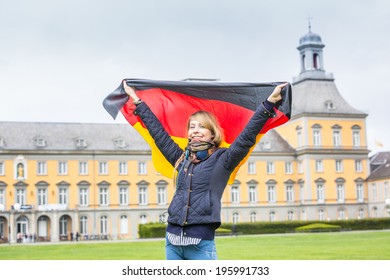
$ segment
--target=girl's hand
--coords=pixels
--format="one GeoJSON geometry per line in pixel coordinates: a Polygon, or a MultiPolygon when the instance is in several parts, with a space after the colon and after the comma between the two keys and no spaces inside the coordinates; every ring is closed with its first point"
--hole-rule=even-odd
{"type": "Polygon", "coordinates": [[[123,82],[123,86],[126,94],[130,96],[131,99],[132,97],[133,102],[136,102],[140,100],[140,99],[137,95],[135,91],[134,87],[132,87],[128,86],[125,80],[123,82]]]}
{"type": "Polygon", "coordinates": [[[284,84],[277,85],[274,90],[267,99],[268,101],[272,103],[276,103],[281,100],[282,100],[282,97],[281,92],[283,88],[287,85],[288,85],[288,83],[284,83],[284,84]]]}

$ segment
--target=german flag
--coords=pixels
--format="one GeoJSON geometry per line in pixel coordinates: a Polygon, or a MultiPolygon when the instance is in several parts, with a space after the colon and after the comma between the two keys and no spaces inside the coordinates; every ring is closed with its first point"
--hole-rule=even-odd
{"type": "MultiPolygon", "coordinates": [[[[165,81],[138,79],[125,79],[127,84],[135,88],[138,96],[147,104],[176,143],[184,149],[188,143],[187,132],[187,120],[192,113],[201,110],[209,111],[215,115],[224,133],[224,141],[221,147],[228,147],[236,139],[260,104],[270,95],[276,86],[283,82],[263,83],[230,83],[195,81],[165,81]]],[[[157,171],[163,175],[172,178],[173,168],[159,151],[149,133],[139,117],[133,114],[135,106],[124,91],[122,82],[118,88],[104,99],[103,106],[111,115],[115,119],[120,110],[126,119],[143,137],[151,147],[153,163],[157,171]]],[[[256,144],[267,131],[285,123],[291,118],[292,92],[290,84],[282,90],[283,99],[278,103],[275,110],[276,116],[269,119],[258,136],[256,144]]],[[[236,169],[230,178],[229,183],[232,183],[239,168],[249,157],[249,153],[236,169]]]]}

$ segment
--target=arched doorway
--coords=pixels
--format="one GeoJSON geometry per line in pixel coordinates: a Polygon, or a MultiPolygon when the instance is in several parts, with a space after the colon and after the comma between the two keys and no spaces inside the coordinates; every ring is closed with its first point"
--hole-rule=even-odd
{"type": "Polygon", "coordinates": [[[38,237],[38,241],[50,241],[50,235],[51,229],[50,220],[48,216],[41,216],[38,218],[38,222],[37,224],[38,228],[37,229],[38,237]]]}
{"type": "Polygon", "coordinates": [[[72,229],[72,220],[70,216],[68,215],[62,215],[59,221],[59,238],[61,241],[70,240],[71,238],[71,234],[73,234],[72,229]]]}

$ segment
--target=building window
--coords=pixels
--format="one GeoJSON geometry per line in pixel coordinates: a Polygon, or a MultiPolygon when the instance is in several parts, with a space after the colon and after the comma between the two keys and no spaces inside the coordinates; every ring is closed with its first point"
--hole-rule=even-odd
{"type": "Polygon", "coordinates": [[[47,163],[44,161],[38,161],[37,164],[37,175],[47,175],[47,163]]]}
{"type": "Polygon", "coordinates": [[[269,187],[268,185],[268,202],[271,203],[275,203],[276,201],[276,187],[274,185],[270,185],[269,187]]]}
{"type": "Polygon", "coordinates": [[[108,220],[107,216],[102,216],[100,219],[100,234],[105,235],[109,234],[108,233],[108,220]]]}
{"type": "Polygon", "coordinates": [[[80,219],[80,233],[82,236],[87,235],[88,235],[88,218],[86,216],[82,216],[80,219]]]}
{"type": "Polygon", "coordinates": [[[88,175],[88,162],[81,161],[80,163],[79,161],[79,175],[88,175]]]}
{"type": "Polygon", "coordinates": [[[294,189],[292,185],[287,185],[286,188],[286,201],[289,202],[294,202],[294,189]]]}
{"type": "Polygon", "coordinates": [[[341,146],[341,131],[337,129],[335,130],[333,130],[333,144],[336,148],[337,147],[341,146]]]}
{"type": "Polygon", "coordinates": [[[325,199],[325,192],[324,185],[321,183],[317,183],[317,202],[320,203],[324,203],[325,199]]]}
{"type": "Polygon", "coordinates": [[[275,173],[274,162],[267,162],[267,174],[273,174],[275,173]]]}
{"type": "Polygon", "coordinates": [[[138,188],[139,196],[139,205],[146,205],[148,204],[147,193],[147,187],[143,186],[141,186],[138,188]]]}
{"type": "Polygon", "coordinates": [[[362,183],[358,183],[356,184],[357,196],[357,201],[359,202],[363,202],[364,200],[364,188],[362,183]]]}
{"type": "Polygon", "coordinates": [[[167,190],[166,186],[158,186],[157,189],[157,201],[159,205],[166,205],[167,203],[167,190]]]}
{"type": "Polygon", "coordinates": [[[320,221],[324,221],[325,219],[325,213],[323,209],[320,209],[318,213],[318,218],[320,221]]]}
{"type": "Polygon", "coordinates": [[[146,224],[148,222],[147,217],[145,214],[141,214],[140,217],[140,224],[146,224]]]}
{"type": "Polygon", "coordinates": [[[100,206],[108,206],[109,204],[109,195],[108,188],[104,187],[101,187],[99,190],[99,202],[100,206]]]}
{"type": "Polygon", "coordinates": [[[38,205],[46,205],[47,203],[47,189],[40,188],[37,190],[38,194],[38,205]]]}
{"type": "Polygon", "coordinates": [[[235,212],[233,214],[233,223],[236,224],[239,222],[239,213],[235,212]]]}
{"type": "Polygon", "coordinates": [[[88,188],[84,188],[84,187],[79,189],[79,205],[82,206],[87,206],[89,205],[88,196],[89,198],[88,192],[88,188]]]}
{"type": "Polygon", "coordinates": [[[127,175],[128,173],[128,166],[127,162],[119,162],[119,175],[127,175]]]}
{"type": "Polygon", "coordinates": [[[288,211],[287,217],[288,221],[293,221],[294,219],[294,212],[292,211],[288,211]]]}
{"type": "Polygon", "coordinates": [[[120,234],[127,234],[129,233],[128,228],[128,217],[125,215],[121,215],[120,220],[120,234]]]}
{"type": "MultiPolygon", "coordinates": [[[[5,190],[1,188],[0,189],[0,205],[4,206],[5,208],[5,190]]],[[[5,209],[1,209],[0,211],[3,210],[5,209]]]]}
{"type": "Polygon", "coordinates": [[[68,204],[68,189],[66,188],[59,188],[59,204],[68,204]]]}
{"type": "Polygon", "coordinates": [[[337,201],[340,203],[344,203],[345,201],[345,189],[343,184],[337,183],[337,187],[336,185],[337,191],[337,201]]]}
{"type": "Polygon", "coordinates": [[[362,161],[360,160],[355,160],[355,172],[360,173],[363,171],[362,165],[362,161]]]}
{"type": "Polygon", "coordinates": [[[102,175],[108,175],[108,163],[106,162],[99,162],[99,174],[102,175]]]}
{"type": "Polygon", "coordinates": [[[292,162],[285,162],[285,173],[287,174],[291,174],[293,173],[293,169],[292,162]]]}
{"type": "Polygon", "coordinates": [[[68,167],[67,162],[61,161],[59,162],[58,163],[58,174],[61,175],[67,175],[68,171],[68,167]]]}
{"type": "Polygon", "coordinates": [[[360,130],[355,130],[355,128],[352,132],[353,146],[354,147],[360,147],[361,143],[360,145],[360,130]]]}
{"type": "Polygon", "coordinates": [[[360,208],[358,211],[358,219],[364,219],[365,215],[364,213],[364,209],[360,208]]]}
{"type": "Polygon", "coordinates": [[[338,210],[338,218],[339,220],[343,220],[347,218],[346,217],[345,210],[341,208],[341,209],[338,210]]]}
{"type": "Polygon", "coordinates": [[[240,203],[239,191],[239,187],[237,186],[232,186],[231,191],[231,202],[234,203],[240,203]]]}
{"type": "Polygon", "coordinates": [[[129,204],[129,192],[128,187],[120,187],[119,190],[119,202],[121,206],[124,206],[129,204]]]}
{"type": "Polygon", "coordinates": [[[249,186],[249,202],[252,203],[256,203],[257,201],[257,190],[256,186],[249,186]]]}
{"type": "Polygon", "coordinates": [[[373,218],[377,218],[378,216],[378,208],[377,207],[373,207],[372,210],[372,216],[373,218]]]}
{"type": "Polygon", "coordinates": [[[256,174],[256,167],[255,162],[248,162],[248,174],[256,174]]]}
{"type": "Polygon", "coordinates": [[[320,146],[321,146],[321,131],[318,129],[314,129],[313,132],[313,145],[317,147],[320,146]]]}
{"type": "Polygon", "coordinates": [[[336,172],[343,172],[343,161],[341,160],[336,160],[335,162],[335,166],[336,172]]]}
{"type": "Polygon", "coordinates": [[[4,162],[0,162],[0,176],[6,175],[5,174],[5,166],[4,162]]]}
{"type": "Polygon", "coordinates": [[[60,219],[60,236],[62,236],[67,237],[68,235],[68,221],[67,217],[63,216],[60,219]]]}
{"type": "Polygon", "coordinates": [[[315,168],[316,172],[323,172],[323,161],[321,160],[316,160],[315,163],[315,168]]]}
{"type": "Polygon", "coordinates": [[[257,216],[256,212],[251,212],[250,215],[250,222],[256,222],[257,221],[256,216],[257,216]]]}
{"type": "Polygon", "coordinates": [[[274,222],[276,219],[274,210],[273,212],[272,210],[269,214],[269,220],[270,222],[274,222]]]}
{"type": "Polygon", "coordinates": [[[147,173],[147,167],[146,162],[138,162],[138,174],[141,175],[146,175],[147,173]]]}
{"type": "Polygon", "coordinates": [[[26,203],[26,190],[24,189],[16,189],[16,194],[15,201],[16,199],[15,203],[22,205],[25,205],[26,203]]]}

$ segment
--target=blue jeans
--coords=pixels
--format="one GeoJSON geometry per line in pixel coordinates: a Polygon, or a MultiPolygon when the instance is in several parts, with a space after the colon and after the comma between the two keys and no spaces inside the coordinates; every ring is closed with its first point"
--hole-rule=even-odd
{"type": "Polygon", "coordinates": [[[169,260],[217,260],[216,248],[214,240],[203,240],[197,245],[178,246],[171,244],[166,237],[166,259],[169,260]]]}

